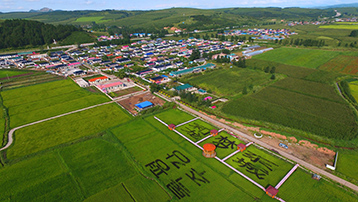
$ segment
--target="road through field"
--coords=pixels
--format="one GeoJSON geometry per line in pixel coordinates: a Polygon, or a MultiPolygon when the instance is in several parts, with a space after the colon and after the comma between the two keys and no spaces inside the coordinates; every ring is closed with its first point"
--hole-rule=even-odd
{"type": "MultiPolygon", "coordinates": [[[[302,166],[312,171],[321,175],[323,175],[330,179],[339,183],[357,192],[358,192],[358,186],[353,184],[334,175],[330,173],[304,161],[284,151],[280,150],[280,155],[284,156],[284,157],[296,162],[302,166]]],[[[208,116],[177,102],[183,109],[204,119],[208,121],[213,124],[222,128],[225,128],[235,133],[240,135],[245,138],[262,146],[268,149],[275,149],[275,148],[262,141],[244,133],[232,127],[218,121],[208,116]]]]}
{"type": "Polygon", "coordinates": [[[83,111],[100,106],[108,104],[115,102],[116,101],[111,101],[109,102],[103,103],[95,105],[81,109],[66,113],[52,117],[48,118],[38,121],[27,124],[11,129],[8,134],[8,141],[6,145],[4,147],[0,148],[0,151],[4,150],[10,147],[13,142],[13,134],[16,130],[29,126],[44,122],[50,120],[54,119],[68,115],[83,111]]]}

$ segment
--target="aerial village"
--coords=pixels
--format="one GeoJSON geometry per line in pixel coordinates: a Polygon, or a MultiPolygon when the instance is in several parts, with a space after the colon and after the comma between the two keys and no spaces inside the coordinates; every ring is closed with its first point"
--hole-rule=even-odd
{"type": "MultiPolygon", "coordinates": [[[[42,52],[24,52],[13,54],[8,54],[0,55],[0,68],[10,68],[29,69],[45,71],[51,74],[56,74],[65,77],[71,77],[79,86],[84,88],[92,86],[106,94],[112,99],[121,99],[120,104],[129,112],[134,115],[145,109],[158,105],[162,105],[163,101],[150,93],[149,83],[161,84],[169,82],[177,77],[187,74],[200,72],[216,68],[215,64],[207,62],[203,55],[211,53],[213,60],[220,58],[227,58],[231,61],[237,61],[241,58],[249,59],[252,56],[274,49],[272,48],[266,48],[259,45],[249,45],[242,41],[235,44],[229,41],[210,40],[198,39],[191,37],[186,40],[163,40],[159,38],[155,40],[140,40],[134,41],[129,45],[90,46],[76,47],[61,50],[42,52]],[[200,57],[191,61],[190,58],[194,50],[199,50],[200,57]],[[228,54],[223,53],[223,49],[232,51],[237,50],[239,54],[232,53],[228,54]],[[122,72],[129,78],[118,78],[118,72],[122,72]],[[123,95],[123,91],[128,92],[123,95]]],[[[226,36],[235,35],[245,35],[260,36],[256,39],[275,40],[281,40],[295,33],[285,29],[280,30],[264,29],[249,29],[247,30],[236,30],[226,31],[222,34],[226,36]]],[[[186,91],[203,95],[207,93],[206,90],[196,88],[188,84],[177,82],[175,86],[171,87],[171,90],[179,92],[186,91]]],[[[111,37],[100,36],[97,41],[109,41],[115,39],[119,39],[119,36],[109,36],[111,37]]],[[[144,33],[134,33],[133,36],[140,37],[144,37],[148,35],[144,33]]],[[[203,99],[208,102],[212,97],[208,96],[203,99]]]]}

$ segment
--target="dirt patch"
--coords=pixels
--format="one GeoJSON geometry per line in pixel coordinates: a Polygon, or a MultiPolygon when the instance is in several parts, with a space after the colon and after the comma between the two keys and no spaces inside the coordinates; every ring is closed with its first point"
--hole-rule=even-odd
{"type": "Polygon", "coordinates": [[[137,115],[138,113],[135,109],[135,104],[137,104],[145,101],[149,101],[155,105],[155,106],[159,105],[162,106],[165,102],[165,101],[152,94],[149,92],[138,95],[135,95],[117,102],[120,104],[126,109],[132,113],[132,114],[137,115]]]}

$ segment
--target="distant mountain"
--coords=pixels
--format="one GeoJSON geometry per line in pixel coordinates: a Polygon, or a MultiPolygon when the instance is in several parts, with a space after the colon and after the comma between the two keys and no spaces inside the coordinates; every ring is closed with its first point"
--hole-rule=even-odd
{"type": "Polygon", "coordinates": [[[336,8],[351,7],[358,7],[358,3],[354,3],[350,4],[340,4],[327,6],[315,7],[313,8],[322,9],[336,8]]]}
{"type": "Polygon", "coordinates": [[[43,12],[41,13],[51,12],[54,10],[46,7],[45,7],[39,10],[34,10],[32,9],[28,12],[43,12]]]}

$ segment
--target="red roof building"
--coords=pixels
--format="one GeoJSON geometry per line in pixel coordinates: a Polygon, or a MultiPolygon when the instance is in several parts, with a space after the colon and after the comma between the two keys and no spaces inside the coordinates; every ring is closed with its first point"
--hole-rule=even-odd
{"type": "Polygon", "coordinates": [[[171,124],[169,126],[168,124],[168,128],[171,130],[174,130],[176,126],[177,125],[171,124]]]}
{"type": "Polygon", "coordinates": [[[238,151],[239,149],[242,153],[246,148],[246,145],[242,143],[241,143],[237,145],[238,151]]]}
{"type": "Polygon", "coordinates": [[[216,129],[212,129],[210,132],[211,135],[214,136],[218,135],[218,131],[216,129]]]}
{"type": "Polygon", "coordinates": [[[270,185],[267,189],[266,187],[266,194],[273,198],[276,196],[279,190],[275,188],[270,185]]]}

